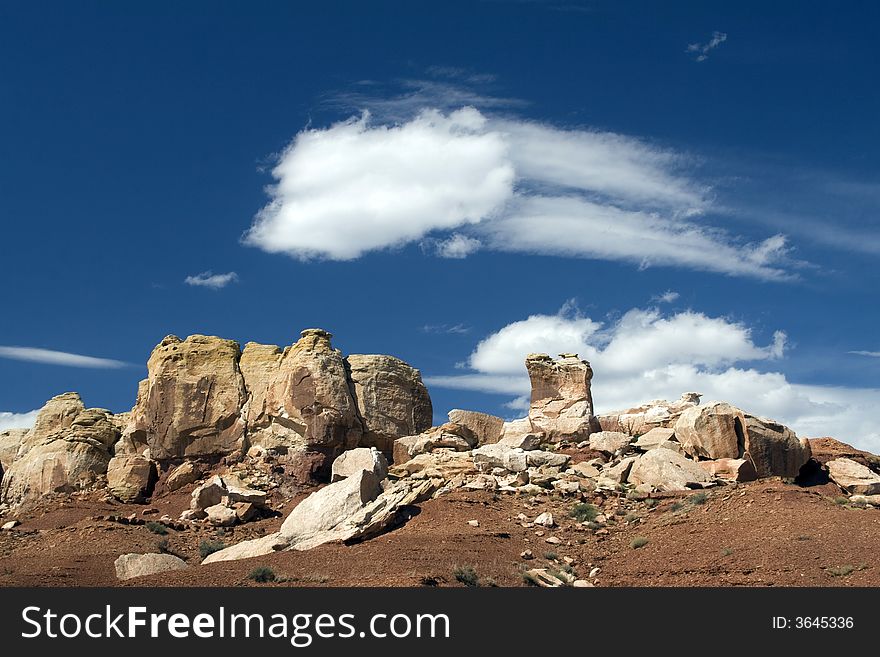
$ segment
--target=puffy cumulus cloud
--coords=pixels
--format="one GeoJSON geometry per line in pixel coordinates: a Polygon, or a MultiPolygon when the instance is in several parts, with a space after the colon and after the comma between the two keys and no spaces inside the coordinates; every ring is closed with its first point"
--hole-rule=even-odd
{"type": "Polygon", "coordinates": [[[128,363],[121,361],[39,348],[12,346],[0,346],[0,358],[54,365],[86,368],[105,369],[115,369],[129,367],[128,363]]]}
{"type": "Polygon", "coordinates": [[[354,259],[366,252],[412,242],[435,230],[453,229],[467,223],[476,223],[497,211],[513,194],[514,169],[507,157],[507,146],[500,134],[487,128],[487,119],[477,109],[465,108],[445,115],[435,110],[425,111],[405,124],[371,126],[368,113],[322,130],[303,130],[282,156],[273,173],[279,183],[271,189],[272,201],[260,212],[244,240],[269,252],[285,252],[301,258],[324,257],[340,260],[354,259]]]}
{"type": "Polygon", "coordinates": [[[514,396],[505,406],[522,412],[528,406],[529,381],[522,361],[531,352],[560,353],[575,352],[591,362],[594,371],[593,396],[598,412],[624,409],[652,399],[675,399],[684,392],[695,391],[704,394],[704,400],[725,400],[755,414],[771,417],[790,425],[801,435],[817,436],[831,435],[876,452],[880,445],[880,433],[872,419],[872,408],[880,403],[880,390],[794,384],[781,372],[765,371],[784,353],[786,338],[782,331],[777,331],[768,345],[756,344],[750,329],[741,323],[692,311],[666,315],[655,309],[633,309],[608,326],[584,316],[569,304],[556,315],[535,315],[508,325],[479,342],[467,362],[468,372],[456,375],[426,377],[429,385],[514,396]]]}
{"type": "Polygon", "coordinates": [[[207,271],[193,276],[187,276],[184,282],[188,285],[199,287],[205,287],[216,290],[222,289],[232,282],[238,281],[238,275],[234,272],[230,272],[222,274],[215,274],[211,271],[207,271]]]}
{"type": "Polygon", "coordinates": [[[27,429],[32,428],[35,422],[39,409],[24,413],[0,412],[0,431],[4,431],[8,429],[19,428],[27,429]]]}
{"type": "Polygon", "coordinates": [[[281,155],[272,173],[277,183],[269,188],[270,201],[257,215],[243,242],[272,253],[285,253],[301,259],[322,258],[348,261],[369,252],[420,242],[427,252],[446,258],[464,258],[481,249],[519,253],[625,261],[644,267],[655,265],[678,266],[732,275],[781,280],[791,277],[786,237],[778,235],[753,243],[696,220],[712,209],[710,189],[685,175],[693,166],[692,158],[627,136],[602,131],[564,129],[532,121],[497,117],[470,106],[451,111],[424,109],[412,117],[375,122],[368,112],[328,127],[304,129],[281,155]]]}

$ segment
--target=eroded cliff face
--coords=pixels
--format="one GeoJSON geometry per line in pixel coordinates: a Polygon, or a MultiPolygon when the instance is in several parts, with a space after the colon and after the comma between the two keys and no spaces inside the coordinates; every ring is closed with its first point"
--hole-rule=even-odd
{"type": "Polygon", "coordinates": [[[125,433],[122,451],[126,453],[140,453],[148,447],[150,458],[161,460],[174,458],[229,454],[240,450],[244,447],[245,425],[240,411],[247,398],[244,382],[239,366],[241,352],[236,342],[211,336],[194,335],[182,340],[175,336],[168,336],[155,347],[148,361],[148,379],[140,384],[137,401],[132,411],[125,433]]]}
{"type": "Polygon", "coordinates": [[[397,438],[421,433],[431,427],[433,419],[432,403],[419,371],[398,358],[385,355],[349,355],[346,360],[359,412],[364,424],[364,432],[361,442],[362,446],[376,448],[390,454],[397,438]]]}
{"type": "Polygon", "coordinates": [[[324,466],[322,462],[358,445],[373,446],[390,451],[394,438],[418,432],[431,425],[431,402],[418,371],[392,356],[352,356],[347,359],[331,343],[332,335],[321,329],[305,329],[296,343],[284,348],[251,342],[241,352],[235,342],[207,336],[191,336],[184,341],[170,335],[155,348],[148,362],[148,378],[142,383],[118,452],[129,454],[144,454],[159,461],[189,457],[237,456],[254,447],[277,451],[305,468],[304,477],[324,466]]]}

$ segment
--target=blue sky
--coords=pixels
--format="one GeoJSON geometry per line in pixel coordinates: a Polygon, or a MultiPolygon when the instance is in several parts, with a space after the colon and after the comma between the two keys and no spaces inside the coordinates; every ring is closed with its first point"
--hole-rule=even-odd
{"type": "Polygon", "coordinates": [[[830,434],[878,451],[880,438],[871,416],[880,400],[877,322],[880,186],[877,6],[870,3],[631,3],[504,0],[460,3],[206,3],[0,3],[0,216],[4,238],[0,324],[0,413],[0,425],[22,424],[51,395],[77,389],[89,406],[130,409],[151,348],[166,334],[210,333],[238,340],[290,344],[304,327],[326,327],[345,353],[392,353],[420,368],[428,381],[438,422],[451,407],[475,408],[511,417],[523,414],[525,351],[578,351],[594,363],[596,404],[601,410],[693,390],[787,422],[804,435],[830,434]]]}

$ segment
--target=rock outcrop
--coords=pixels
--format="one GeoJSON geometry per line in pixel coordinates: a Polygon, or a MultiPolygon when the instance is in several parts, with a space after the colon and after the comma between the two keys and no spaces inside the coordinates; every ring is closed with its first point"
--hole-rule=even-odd
{"type": "Polygon", "coordinates": [[[137,400],[117,452],[126,455],[144,455],[160,463],[186,458],[217,458],[228,455],[239,458],[250,448],[258,447],[276,452],[291,474],[305,479],[328,470],[330,461],[340,453],[366,443],[391,452],[394,439],[430,428],[432,413],[430,398],[417,369],[392,356],[355,355],[345,359],[331,344],[331,334],[321,329],[305,329],[296,343],[286,348],[249,342],[241,352],[236,342],[215,337],[195,335],[182,340],[170,335],[154,349],[148,363],[148,378],[140,384],[137,400]]]}
{"type": "Polygon", "coordinates": [[[742,411],[726,403],[720,402],[711,402],[705,405],[694,406],[683,411],[674,426],[675,435],[678,441],[689,455],[706,459],[739,458],[744,454],[746,438],[745,417],[742,411]]]}
{"type": "Polygon", "coordinates": [[[867,496],[880,495],[880,475],[865,466],[847,458],[832,459],[826,463],[831,480],[850,494],[867,496]]]}
{"type": "Polygon", "coordinates": [[[450,422],[465,428],[472,433],[477,445],[497,443],[502,437],[505,423],[502,418],[475,411],[454,409],[448,412],[448,418],[450,422]]]}
{"type": "Polygon", "coordinates": [[[476,446],[476,441],[472,432],[461,426],[453,423],[446,423],[415,436],[406,436],[395,440],[393,448],[393,460],[395,464],[402,463],[418,455],[441,448],[459,451],[467,451],[476,446]]]}
{"type": "Polygon", "coordinates": [[[0,493],[0,502],[14,506],[54,492],[71,492],[92,486],[100,476],[106,473],[110,457],[109,450],[119,437],[118,426],[112,421],[110,412],[102,409],[86,409],[77,393],[66,393],[50,399],[37,415],[34,428],[23,436],[13,462],[4,471],[0,493]]]}
{"type": "Polygon", "coordinates": [[[665,400],[654,400],[633,408],[621,411],[613,411],[597,415],[597,422],[603,431],[619,431],[635,436],[640,436],[656,428],[669,428],[673,426],[682,412],[699,404],[701,394],[689,392],[684,394],[677,400],[672,402],[665,400]]]}
{"type": "Polygon", "coordinates": [[[529,417],[533,430],[543,432],[548,440],[555,441],[563,439],[582,439],[590,434],[595,426],[591,388],[592,370],[588,362],[578,358],[576,354],[561,354],[556,361],[546,354],[530,354],[526,359],[526,366],[531,382],[531,395],[529,417]]]}
{"type": "Polygon", "coordinates": [[[797,477],[801,469],[811,458],[812,452],[809,442],[805,439],[799,439],[791,429],[775,421],[746,414],[746,435],[745,450],[754,467],[758,477],[778,476],[792,478],[797,477]]]}
{"type": "Polygon", "coordinates": [[[364,431],[351,390],[344,360],[340,352],[331,347],[331,334],[320,329],[305,329],[296,343],[279,353],[277,348],[249,343],[242,357],[245,386],[249,396],[246,418],[249,444],[272,448],[312,448],[325,450],[332,456],[343,450],[358,446],[364,431]]]}
{"type": "Polygon", "coordinates": [[[385,355],[351,355],[346,358],[359,413],[363,421],[364,431],[360,444],[367,447],[374,447],[390,455],[394,440],[402,436],[418,434],[430,428],[433,420],[432,403],[419,371],[398,358],[385,355]]]}
{"type": "Polygon", "coordinates": [[[149,449],[150,458],[161,460],[183,457],[215,456],[241,451],[245,434],[245,425],[239,412],[247,397],[239,366],[240,350],[236,342],[215,337],[194,335],[183,340],[169,335],[156,346],[148,361],[148,378],[139,385],[138,397],[123,439],[123,452],[133,454],[149,449]]]}

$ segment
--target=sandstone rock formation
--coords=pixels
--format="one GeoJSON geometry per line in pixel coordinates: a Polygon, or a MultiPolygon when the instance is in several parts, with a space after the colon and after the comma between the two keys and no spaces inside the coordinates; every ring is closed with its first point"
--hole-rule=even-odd
{"type": "Polygon", "coordinates": [[[183,458],[217,458],[228,454],[240,459],[249,448],[260,447],[280,454],[292,477],[301,471],[303,480],[324,469],[337,455],[362,443],[390,451],[395,438],[420,432],[430,427],[432,414],[430,398],[418,371],[395,357],[351,355],[347,360],[331,344],[331,334],[320,329],[305,329],[296,343],[284,348],[250,342],[241,352],[236,342],[197,334],[184,340],[169,335],[154,350],[148,362],[148,378],[141,383],[136,403],[116,453],[146,456],[161,463],[183,458]]]}
{"type": "Polygon", "coordinates": [[[395,464],[401,463],[415,456],[441,448],[450,449],[458,451],[466,451],[476,446],[476,441],[472,433],[459,425],[451,423],[447,423],[418,435],[399,438],[394,442],[393,451],[393,460],[395,464]]]}
{"type": "Polygon", "coordinates": [[[588,362],[578,359],[577,354],[561,354],[557,361],[545,354],[530,354],[526,359],[526,366],[531,382],[531,396],[529,417],[533,430],[543,432],[550,441],[587,437],[595,426],[591,388],[592,370],[588,362]]]}
{"type": "Polygon", "coordinates": [[[739,458],[744,454],[746,438],[745,431],[745,418],[743,412],[726,403],[720,402],[711,402],[705,405],[694,406],[683,411],[676,423],[674,429],[676,438],[689,455],[708,459],[739,458]]]}
{"type": "Polygon", "coordinates": [[[431,427],[433,418],[432,403],[419,371],[398,358],[385,355],[351,355],[346,358],[359,412],[364,424],[364,431],[360,444],[368,447],[373,446],[390,455],[395,438],[421,433],[431,427]]]}
{"type": "Polygon", "coordinates": [[[9,429],[4,431],[0,432],[0,471],[9,469],[16,457],[23,441],[28,435],[30,430],[26,429],[9,429]]]}
{"type": "Polygon", "coordinates": [[[242,356],[245,385],[250,396],[246,413],[250,444],[273,448],[306,447],[324,449],[334,456],[340,451],[358,446],[363,430],[347,375],[345,362],[340,352],[331,347],[331,334],[320,329],[305,329],[299,341],[279,353],[277,348],[250,343],[242,356]]]}
{"type": "Polygon", "coordinates": [[[201,476],[201,470],[199,466],[190,460],[185,462],[171,470],[165,482],[165,488],[169,491],[177,490],[185,486],[198,480],[201,476]]]}
{"type": "Polygon", "coordinates": [[[880,495],[880,475],[865,466],[847,458],[838,458],[826,462],[830,477],[833,481],[850,494],[869,496],[880,495]]]}
{"type": "Polygon", "coordinates": [[[137,400],[124,436],[123,450],[127,453],[140,453],[148,447],[150,457],[159,460],[188,456],[222,455],[242,450],[245,426],[239,412],[246,399],[244,381],[238,366],[240,351],[236,342],[215,337],[194,335],[183,340],[171,335],[162,340],[153,351],[148,361],[148,377],[139,387],[137,400]]]}
{"type": "Polygon", "coordinates": [[[746,435],[745,450],[756,471],[758,477],[778,476],[792,478],[798,476],[802,467],[810,460],[812,453],[809,443],[806,439],[799,439],[791,429],[775,421],[746,414],[746,435]]]}
{"type": "Polygon", "coordinates": [[[109,412],[102,409],[86,409],[77,393],[66,393],[50,399],[37,415],[34,428],[24,435],[16,434],[21,440],[15,457],[4,473],[0,490],[0,501],[13,506],[55,492],[70,492],[93,485],[100,475],[105,475],[110,458],[109,449],[119,437],[118,427],[112,420],[109,412]]]}
{"type": "Polygon", "coordinates": [[[154,574],[171,570],[180,570],[188,567],[185,561],[173,555],[161,553],[155,553],[143,554],[131,553],[122,555],[114,562],[117,578],[121,580],[126,580],[136,577],[154,574]]]}
{"type": "Polygon", "coordinates": [[[621,411],[611,411],[597,416],[597,422],[603,431],[619,431],[635,436],[640,436],[657,427],[671,428],[683,411],[698,404],[701,396],[697,393],[689,392],[684,394],[677,400],[672,402],[665,400],[654,400],[633,408],[621,411]]]}
{"type": "Polygon", "coordinates": [[[620,432],[608,431],[601,431],[589,435],[589,445],[590,449],[612,455],[628,446],[632,440],[631,436],[620,432]]]}
{"type": "Polygon", "coordinates": [[[384,455],[374,447],[362,447],[346,451],[334,460],[331,469],[331,482],[335,482],[358,473],[363,470],[371,471],[380,481],[386,477],[388,472],[388,462],[384,455]]]}
{"type": "Polygon", "coordinates": [[[477,445],[496,443],[501,439],[505,423],[502,418],[475,411],[454,409],[448,412],[448,418],[450,422],[465,428],[472,433],[477,445]]]}
{"type": "Polygon", "coordinates": [[[117,456],[110,460],[107,469],[107,483],[109,491],[118,499],[123,502],[137,502],[141,501],[150,494],[158,476],[155,463],[143,456],[137,455],[133,456],[117,456]]]}
{"type": "Polygon", "coordinates": [[[698,488],[712,481],[712,476],[695,462],[673,451],[661,448],[657,448],[649,451],[635,460],[631,467],[627,480],[634,485],[647,485],[657,490],[664,491],[685,490],[689,488],[698,488]]]}

